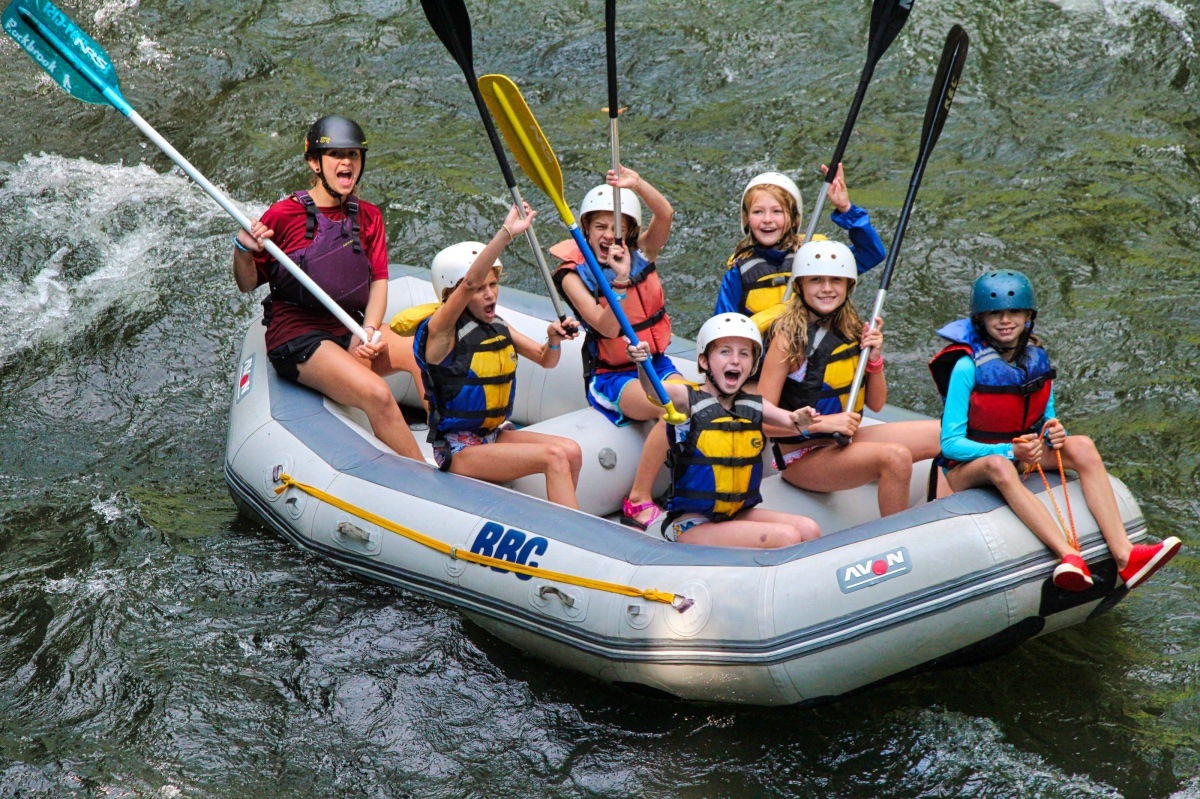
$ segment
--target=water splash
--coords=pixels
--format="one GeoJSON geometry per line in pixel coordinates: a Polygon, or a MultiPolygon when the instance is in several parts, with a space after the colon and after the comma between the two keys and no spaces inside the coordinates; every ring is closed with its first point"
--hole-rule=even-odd
{"type": "Polygon", "coordinates": [[[91,161],[44,154],[28,157],[0,171],[0,223],[9,235],[0,245],[0,365],[19,353],[46,343],[60,343],[88,329],[110,310],[124,316],[147,312],[159,306],[161,295],[172,288],[164,277],[179,272],[194,253],[197,234],[207,237],[221,215],[186,178],[176,173],[161,174],[146,165],[99,164],[91,161]]]}

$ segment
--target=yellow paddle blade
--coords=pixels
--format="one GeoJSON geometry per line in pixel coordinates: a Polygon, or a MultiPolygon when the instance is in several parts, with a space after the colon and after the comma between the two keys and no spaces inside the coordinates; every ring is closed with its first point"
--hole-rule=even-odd
{"type": "Polygon", "coordinates": [[[570,227],[575,220],[563,197],[563,180],[560,165],[546,138],[515,83],[505,75],[491,74],[478,78],[478,86],[486,104],[512,153],[523,171],[554,203],[564,223],[570,227]]]}

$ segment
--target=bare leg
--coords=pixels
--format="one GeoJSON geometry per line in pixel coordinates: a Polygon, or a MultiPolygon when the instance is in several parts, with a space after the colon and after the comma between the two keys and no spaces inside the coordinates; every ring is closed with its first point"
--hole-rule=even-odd
{"type": "Polygon", "coordinates": [[[382,330],[383,342],[387,347],[374,360],[364,361],[374,371],[382,376],[393,374],[402,371],[407,372],[413,378],[419,397],[424,398],[424,389],[422,377],[414,354],[412,337],[401,337],[386,326],[382,330]]]}
{"type": "MultiPolygon", "coordinates": [[[[652,501],[653,484],[667,457],[669,447],[666,422],[660,419],[653,427],[645,440],[643,449],[629,496],[630,503],[634,506],[652,501]]],[[[651,518],[654,510],[648,509],[638,514],[638,520],[644,522],[651,518]]]]}
{"type": "MultiPolygon", "coordinates": [[[[1094,443],[1089,437],[1072,435],[1066,438],[1062,451],[1064,467],[1077,471],[1088,508],[1095,518],[1119,570],[1127,566],[1132,545],[1127,536],[1108,474],[1094,443]]],[[[1057,462],[1053,450],[1045,450],[1042,459],[1042,469],[1057,469],[1057,462]]]]}
{"type": "MultiPolygon", "coordinates": [[[[933,420],[922,421],[896,422],[860,427],[855,436],[855,441],[879,443],[884,442],[901,444],[911,451],[913,463],[934,458],[940,453],[941,421],[933,420]]],[[[937,469],[935,498],[948,496],[951,492],[941,469],[937,469]]]]}
{"type": "MultiPolygon", "coordinates": [[[[666,459],[669,447],[665,422],[661,421],[664,411],[662,407],[649,400],[638,381],[634,380],[627,384],[621,393],[618,404],[622,412],[627,418],[639,420],[660,419],[647,436],[628,499],[633,506],[653,501],[653,484],[666,459]]],[[[656,512],[653,508],[648,508],[637,515],[637,520],[645,523],[652,519],[656,512]]],[[[677,372],[663,378],[679,378],[677,372]]]]}
{"type": "Polygon", "coordinates": [[[334,401],[363,410],[376,437],[399,455],[423,461],[420,450],[386,382],[360,360],[333,342],[328,340],[322,342],[310,358],[298,366],[299,382],[324,394],[334,401]]]}
{"type": "Polygon", "coordinates": [[[887,516],[908,509],[912,470],[911,452],[901,444],[862,441],[856,436],[855,442],[845,447],[825,446],[792,463],[783,473],[784,480],[798,488],[825,493],[852,488],[876,481],[880,516],[887,516]]]}
{"type": "Polygon", "coordinates": [[[1035,534],[1039,540],[1060,558],[1076,552],[1068,544],[1045,506],[1022,483],[1016,467],[1007,459],[998,455],[990,455],[971,462],[960,464],[949,471],[948,478],[950,486],[955,492],[978,486],[994,485],[1023,524],[1035,534]]]}
{"type": "Polygon", "coordinates": [[[687,530],[680,539],[681,543],[702,545],[759,548],[779,548],[819,537],[819,528],[814,521],[806,517],[774,511],[755,508],[740,512],[733,520],[700,524],[687,530]]]}
{"type": "Polygon", "coordinates": [[[468,447],[455,453],[451,462],[450,472],[491,482],[504,482],[523,476],[541,473],[546,477],[546,492],[548,500],[566,507],[578,509],[576,490],[582,462],[582,453],[578,443],[570,439],[527,431],[501,431],[495,443],[468,447]]]}

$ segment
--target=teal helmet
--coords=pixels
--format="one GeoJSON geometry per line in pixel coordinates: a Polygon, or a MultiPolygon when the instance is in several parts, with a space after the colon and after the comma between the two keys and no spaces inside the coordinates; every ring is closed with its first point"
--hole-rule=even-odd
{"type": "Polygon", "coordinates": [[[1023,273],[1013,270],[997,270],[984,273],[973,283],[970,306],[970,313],[972,317],[988,312],[1006,310],[1030,310],[1036,317],[1037,305],[1034,289],[1030,281],[1023,273]]]}

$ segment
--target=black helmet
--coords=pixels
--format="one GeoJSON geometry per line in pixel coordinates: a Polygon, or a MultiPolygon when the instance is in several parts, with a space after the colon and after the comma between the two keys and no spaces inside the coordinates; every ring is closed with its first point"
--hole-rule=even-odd
{"type": "Polygon", "coordinates": [[[340,115],[328,115],[317,120],[309,129],[305,142],[305,158],[311,158],[323,151],[335,149],[359,149],[365,153],[368,149],[366,136],[361,127],[351,119],[340,115]]]}

